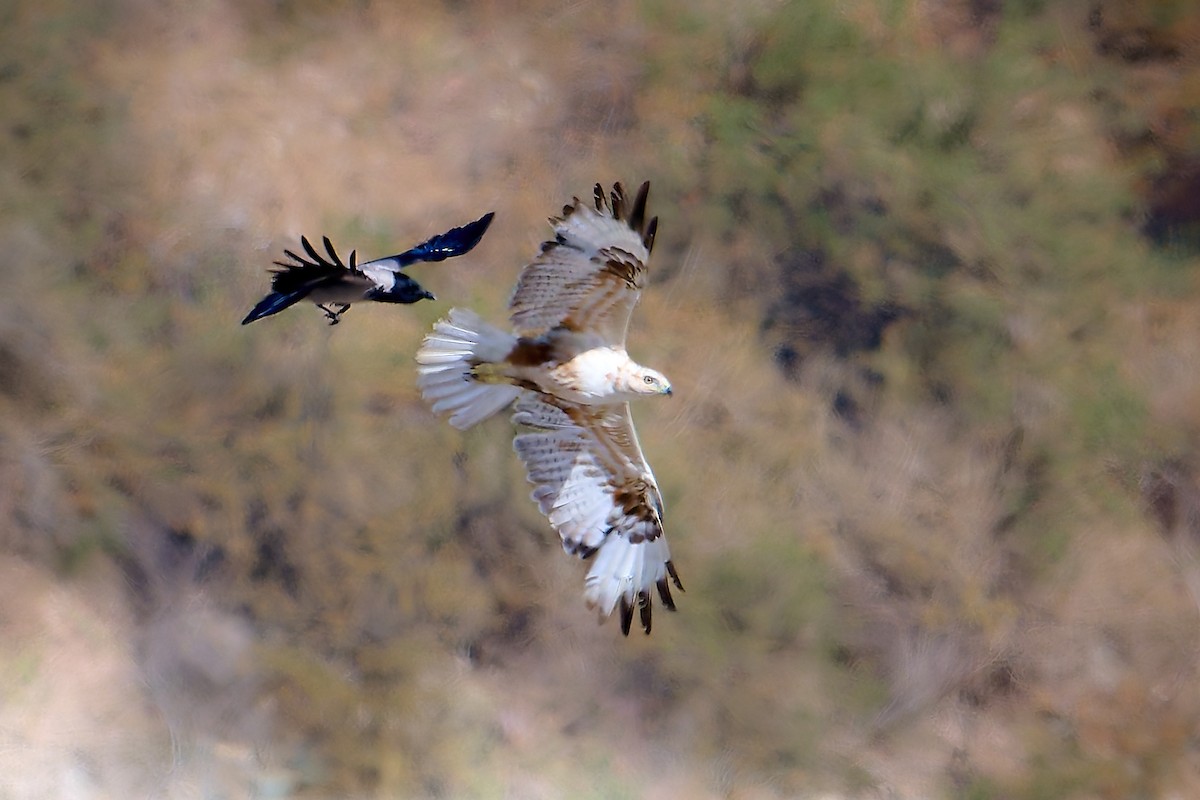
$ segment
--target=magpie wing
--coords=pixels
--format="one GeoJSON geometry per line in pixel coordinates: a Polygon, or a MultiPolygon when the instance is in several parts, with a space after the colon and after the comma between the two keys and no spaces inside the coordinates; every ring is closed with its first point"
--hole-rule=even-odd
{"type": "Polygon", "coordinates": [[[381,286],[390,285],[391,279],[387,273],[395,273],[414,263],[425,262],[436,262],[463,255],[471,250],[479,243],[489,227],[494,217],[494,212],[490,212],[475,221],[439,234],[404,252],[371,261],[361,265],[357,268],[381,286]]]}

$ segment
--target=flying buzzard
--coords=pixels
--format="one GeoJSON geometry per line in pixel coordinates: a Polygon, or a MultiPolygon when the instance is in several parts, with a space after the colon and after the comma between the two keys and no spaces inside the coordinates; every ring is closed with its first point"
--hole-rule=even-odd
{"type": "Polygon", "coordinates": [[[494,214],[488,213],[476,221],[435,236],[405,252],[358,265],[356,251],[351,251],[349,267],[343,263],[326,236],[323,241],[329,260],[321,256],[304,236],[300,240],[309,260],[289,250],[284,251],[293,263],[275,261],[281,269],[274,271],[271,293],[258,303],[242,321],[243,325],[277,313],[306,298],[324,312],[331,325],[337,324],[353,302],[370,301],[409,304],[425,299],[433,299],[433,295],[401,270],[414,263],[440,261],[467,253],[477,245],[490,225],[494,214]],[[336,312],[329,305],[337,306],[336,312]]]}
{"type": "Polygon", "coordinates": [[[592,561],[585,583],[585,601],[604,618],[620,607],[622,632],[628,635],[635,607],[647,635],[651,628],[651,593],[656,590],[665,608],[675,610],[667,578],[682,590],[663,531],[663,505],[659,488],[642,452],[630,417],[629,398],[671,394],[671,385],[661,373],[635,363],[624,350],[628,321],[641,294],[658,219],[645,220],[649,183],[642,185],[631,206],[619,182],[608,197],[597,183],[591,205],[576,198],[551,222],[556,236],[543,244],[539,255],[523,269],[510,302],[512,334],[492,326],[470,311],[456,308],[434,326],[417,355],[420,389],[436,413],[449,413],[452,426],[467,429],[515,402],[513,421],[519,429],[513,443],[535,488],[531,495],[561,537],[565,551],[592,561]]]}

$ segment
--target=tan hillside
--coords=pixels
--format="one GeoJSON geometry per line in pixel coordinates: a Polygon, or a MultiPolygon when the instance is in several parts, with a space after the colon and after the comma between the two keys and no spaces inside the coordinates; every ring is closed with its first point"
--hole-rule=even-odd
{"type": "Polygon", "coordinates": [[[0,798],[248,797],[271,798],[1184,798],[1200,793],[1200,146],[1200,13],[1191,3],[916,1],[522,3],[106,2],[88,6],[53,0],[0,9],[0,798]],[[567,557],[533,503],[504,418],[462,435],[431,414],[416,392],[413,355],[425,330],[453,304],[501,321],[515,275],[549,231],[544,219],[598,182],[649,180],[660,225],[648,290],[631,326],[631,354],[670,376],[676,396],[634,407],[641,441],[664,492],[671,549],[686,590],[647,638],[597,623],[580,600],[585,566],[567,557]],[[270,263],[306,235],[374,259],[492,210],[498,214],[486,239],[467,257],[409,268],[439,299],[410,306],[358,305],[334,328],[307,304],[244,328],[237,323],[266,290],[270,263]]]}

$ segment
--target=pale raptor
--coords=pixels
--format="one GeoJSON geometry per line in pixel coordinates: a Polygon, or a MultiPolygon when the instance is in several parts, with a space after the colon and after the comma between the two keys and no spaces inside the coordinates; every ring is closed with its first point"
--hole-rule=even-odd
{"type": "Polygon", "coordinates": [[[434,326],[417,355],[420,390],[435,412],[448,414],[452,425],[465,430],[514,403],[513,423],[519,428],[513,444],[534,487],[532,497],[560,535],[565,551],[591,561],[584,592],[586,602],[604,618],[619,608],[622,630],[628,635],[635,609],[645,633],[651,632],[651,595],[656,592],[666,608],[675,610],[669,583],[682,590],[664,535],[662,495],[641,449],[629,414],[630,398],[672,395],[671,384],[662,373],[635,363],[624,349],[629,320],[643,289],[658,220],[645,218],[649,183],[643,184],[631,203],[619,182],[607,196],[597,183],[591,203],[576,199],[551,220],[555,238],[543,243],[540,254],[522,270],[510,302],[511,333],[492,326],[467,309],[456,308],[434,326]]]}

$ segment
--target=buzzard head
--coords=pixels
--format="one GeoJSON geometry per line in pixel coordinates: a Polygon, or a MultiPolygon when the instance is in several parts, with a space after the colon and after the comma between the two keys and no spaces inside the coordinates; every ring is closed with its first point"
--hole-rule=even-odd
{"type": "Polygon", "coordinates": [[[617,386],[619,390],[627,394],[640,396],[649,395],[672,395],[672,390],[670,382],[662,373],[646,367],[636,366],[636,368],[623,372],[618,381],[624,385],[617,386]]]}

